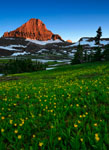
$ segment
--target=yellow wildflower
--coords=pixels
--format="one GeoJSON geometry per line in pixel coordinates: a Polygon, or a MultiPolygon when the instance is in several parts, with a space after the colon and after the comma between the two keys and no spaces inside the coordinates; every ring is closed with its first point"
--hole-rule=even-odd
{"type": "Polygon", "coordinates": [[[24,124],[19,124],[19,126],[22,126],[24,124]]]}
{"type": "Polygon", "coordinates": [[[59,142],[61,139],[61,137],[58,137],[59,142]]]}
{"type": "Polygon", "coordinates": [[[98,133],[96,133],[95,136],[96,138],[98,135],[98,133]]]}
{"type": "Polygon", "coordinates": [[[95,136],[95,140],[98,141],[101,139],[97,136],[95,136]]]}
{"type": "Polygon", "coordinates": [[[0,118],[3,120],[6,118],[3,116],[0,118]]]}
{"type": "Polygon", "coordinates": [[[18,139],[21,139],[21,135],[18,135],[18,139]]]}
{"type": "Polygon", "coordinates": [[[76,104],[77,107],[79,107],[79,104],[76,104]]]}
{"type": "Polygon", "coordinates": [[[4,132],[4,129],[2,127],[1,132],[4,132]]]}
{"type": "Polygon", "coordinates": [[[13,132],[17,134],[18,132],[18,130],[16,130],[13,132]]]}
{"type": "Polygon", "coordinates": [[[16,122],[14,125],[15,126],[17,126],[16,122]]]}
{"type": "Polygon", "coordinates": [[[78,120],[78,123],[80,123],[82,122],[78,120]]]}
{"type": "Polygon", "coordinates": [[[52,126],[51,124],[51,128],[54,128],[53,124],[52,126]]]}
{"type": "Polygon", "coordinates": [[[77,128],[79,126],[76,124],[74,124],[74,127],[77,128]]]}
{"type": "Polygon", "coordinates": [[[98,133],[96,133],[95,136],[95,140],[97,141],[101,140],[100,139],[98,135],[98,133]]]}
{"type": "Polygon", "coordinates": [[[39,142],[39,146],[42,147],[43,143],[41,142],[39,142]]]}
{"type": "Polygon", "coordinates": [[[81,138],[80,141],[83,142],[83,138],[81,138]]]}
{"type": "Polygon", "coordinates": [[[94,125],[96,128],[97,124],[97,123],[95,123],[94,125]]]}
{"type": "Polygon", "coordinates": [[[13,122],[13,120],[10,120],[10,124],[14,123],[13,122]]]}
{"type": "Polygon", "coordinates": [[[34,138],[37,136],[33,135],[33,139],[34,138]]]}

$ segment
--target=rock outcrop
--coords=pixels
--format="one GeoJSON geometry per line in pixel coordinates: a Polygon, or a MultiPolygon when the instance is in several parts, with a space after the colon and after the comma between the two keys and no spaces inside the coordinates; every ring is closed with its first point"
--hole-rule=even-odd
{"type": "Polygon", "coordinates": [[[26,23],[24,24],[20,27],[13,31],[9,32],[5,32],[3,36],[4,37],[11,37],[16,38],[16,37],[28,39],[34,39],[44,41],[53,39],[54,40],[58,39],[62,40],[62,39],[59,35],[55,34],[54,34],[46,28],[45,24],[40,20],[38,19],[31,19],[26,23]]]}
{"type": "Polygon", "coordinates": [[[72,43],[72,41],[71,40],[67,40],[67,42],[72,43]]]}

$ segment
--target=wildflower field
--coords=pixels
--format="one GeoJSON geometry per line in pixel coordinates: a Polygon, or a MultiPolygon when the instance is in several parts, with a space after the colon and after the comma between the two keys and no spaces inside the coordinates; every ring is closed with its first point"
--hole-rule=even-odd
{"type": "Polygon", "coordinates": [[[94,150],[107,150],[109,142],[108,129],[108,111],[109,107],[108,103],[109,95],[109,62],[93,63],[94,64],[89,63],[85,64],[70,66],[72,65],[67,65],[59,68],[55,70],[45,71],[40,71],[32,73],[27,73],[12,75],[8,82],[7,77],[1,77],[3,78],[0,82],[0,150],[94,150]]]}

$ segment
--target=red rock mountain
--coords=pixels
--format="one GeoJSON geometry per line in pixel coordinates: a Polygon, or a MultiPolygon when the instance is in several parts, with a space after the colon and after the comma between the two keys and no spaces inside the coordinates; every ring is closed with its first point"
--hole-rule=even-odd
{"type": "Polygon", "coordinates": [[[30,39],[34,39],[44,41],[53,39],[54,40],[58,39],[62,40],[62,39],[59,35],[55,34],[54,35],[51,31],[47,30],[46,26],[45,25],[41,20],[37,19],[31,19],[26,23],[24,24],[20,27],[13,31],[9,32],[5,32],[3,36],[4,37],[18,37],[28,39],[26,38],[30,39]]]}

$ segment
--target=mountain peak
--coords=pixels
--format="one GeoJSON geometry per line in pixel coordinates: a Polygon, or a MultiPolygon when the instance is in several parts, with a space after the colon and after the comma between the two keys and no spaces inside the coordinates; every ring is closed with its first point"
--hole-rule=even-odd
{"type": "Polygon", "coordinates": [[[43,23],[40,19],[32,18],[28,21],[26,22],[32,22],[43,23]]]}
{"type": "Polygon", "coordinates": [[[54,34],[46,28],[45,24],[39,19],[31,18],[31,19],[21,26],[15,30],[10,32],[5,32],[3,36],[4,37],[15,37],[13,38],[17,37],[22,38],[28,39],[26,38],[30,39],[34,39],[44,41],[53,39],[54,40],[58,39],[62,40],[62,39],[59,35],[55,34],[57,35],[54,34]]]}

